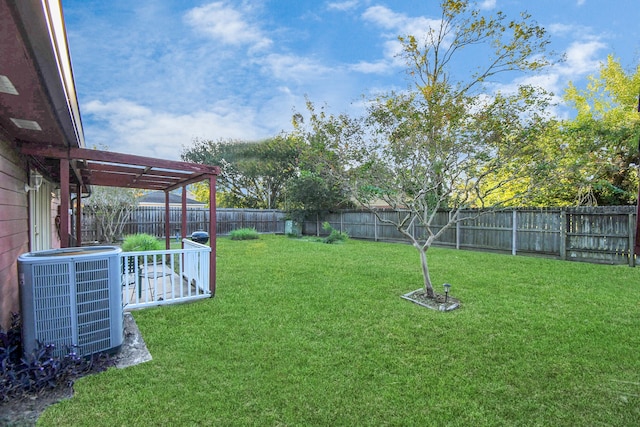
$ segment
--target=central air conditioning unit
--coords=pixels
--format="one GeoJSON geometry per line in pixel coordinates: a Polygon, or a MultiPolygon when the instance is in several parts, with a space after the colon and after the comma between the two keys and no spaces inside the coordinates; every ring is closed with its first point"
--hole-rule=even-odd
{"type": "Polygon", "coordinates": [[[23,345],[24,355],[28,354],[36,348],[38,343],[55,345],[54,355],[61,357],[72,350],[83,357],[102,352],[115,353],[121,346],[124,340],[122,295],[120,275],[120,248],[113,246],[90,247],[68,248],[26,253],[17,258],[19,271],[23,345]]]}

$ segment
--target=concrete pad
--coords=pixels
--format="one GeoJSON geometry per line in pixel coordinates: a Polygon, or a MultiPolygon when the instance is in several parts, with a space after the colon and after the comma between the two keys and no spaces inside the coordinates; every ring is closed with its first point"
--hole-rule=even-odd
{"type": "Polygon", "coordinates": [[[148,350],[144,341],[131,313],[126,312],[124,315],[124,341],[119,351],[115,356],[116,361],[115,364],[117,368],[124,368],[146,362],[152,360],[152,357],[148,350]]]}

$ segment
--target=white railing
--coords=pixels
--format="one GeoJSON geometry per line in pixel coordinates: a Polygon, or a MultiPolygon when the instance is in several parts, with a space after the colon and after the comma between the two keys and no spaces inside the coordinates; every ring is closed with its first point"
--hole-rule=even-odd
{"type": "Polygon", "coordinates": [[[209,289],[210,256],[211,248],[187,239],[183,239],[183,249],[129,252],[122,252],[120,256],[120,267],[123,295],[123,305],[125,309],[132,309],[181,302],[210,297],[211,293],[209,289]]]}

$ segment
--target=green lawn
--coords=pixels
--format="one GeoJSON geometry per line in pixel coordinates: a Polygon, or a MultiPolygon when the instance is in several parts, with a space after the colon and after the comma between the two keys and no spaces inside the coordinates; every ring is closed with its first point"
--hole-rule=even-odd
{"type": "Polygon", "coordinates": [[[462,309],[447,313],[428,310],[399,297],[420,287],[421,277],[417,252],[409,245],[350,241],[335,246],[277,236],[261,236],[260,240],[238,241],[218,239],[218,289],[215,299],[134,312],[154,361],[122,370],[115,369],[77,381],[74,398],[49,408],[40,419],[40,425],[108,426],[139,425],[382,426],[486,426],[623,426],[640,425],[640,269],[441,249],[430,250],[431,272],[439,291],[443,282],[452,283],[451,294],[463,301],[462,309]]]}

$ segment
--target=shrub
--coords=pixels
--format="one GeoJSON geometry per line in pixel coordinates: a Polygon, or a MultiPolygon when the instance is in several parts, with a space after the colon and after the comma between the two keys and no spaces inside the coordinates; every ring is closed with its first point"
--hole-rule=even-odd
{"type": "Polygon", "coordinates": [[[138,234],[126,236],[122,245],[122,250],[126,252],[140,251],[144,251],[161,250],[165,249],[165,245],[155,237],[151,235],[143,233],[138,234]]]}
{"type": "Polygon", "coordinates": [[[243,228],[241,229],[237,229],[230,232],[230,236],[232,240],[250,240],[259,239],[259,234],[255,228],[243,228]]]}
{"type": "Polygon", "coordinates": [[[343,242],[349,239],[348,233],[339,231],[335,229],[331,226],[329,222],[323,222],[323,229],[328,232],[330,232],[329,236],[325,237],[323,241],[324,243],[331,244],[337,242],[343,242]]]}
{"type": "Polygon", "coordinates": [[[61,385],[72,386],[73,380],[88,374],[103,371],[114,364],[114,359],[105,354],[97,354],[90,357],[81,357],[71,348],[64,357],[54,356],[55,345],[40,343],[30,354],[22,355],[21,334],[20,335],[21,325],[19,315],[13,314],[11,325],[7,331],[0,329],[0,402],[7,401],[13,397],[18,397],[25,394],[35,394],[47,388],[51,389],[61,385]]]}

